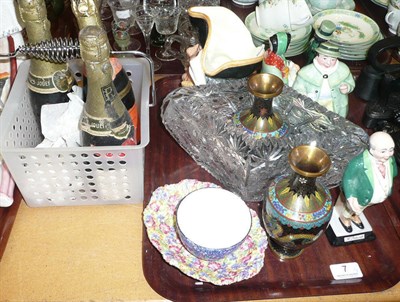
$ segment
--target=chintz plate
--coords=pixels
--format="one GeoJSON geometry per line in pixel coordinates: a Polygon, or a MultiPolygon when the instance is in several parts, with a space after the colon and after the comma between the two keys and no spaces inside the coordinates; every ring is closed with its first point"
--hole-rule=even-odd
{"type": "Polygon", "coordinates": [[[200,281],[207,282],[217,285],[227,285],[251,278],[259,273],[264,264],[265,253],[268,243],[266,234],[255,211],[250,209],[252,217],[252,226],[250,232],[241,246],[231,254],[219,260],[213,261],[208,261],[197,258],[187,251],[180,241],[175,228],[174,213],[180,200],[190,193],[201,188],[214,187],[219,187],[212,183],[205,182],[189,179],[185,179],[178,183],[163,186],[158,188],[153,192],[150,200],[143,213],[143,218],[149,240],[162,255],[163,259],[169,264],[177,268],[185,274],[200,281]]]}

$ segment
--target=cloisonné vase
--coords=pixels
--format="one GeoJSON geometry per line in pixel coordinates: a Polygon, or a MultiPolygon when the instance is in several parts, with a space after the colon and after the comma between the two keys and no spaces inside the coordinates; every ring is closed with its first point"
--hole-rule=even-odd
{"type": "Polygon", "coordinates": [[[298,257],[303,251],[308,246],[317,240],[324,232],[331,218],[333,207],[331,194],[328,189],[319,182],[318,178],[328,172],[331,164],[330,158],[325,151],[317,147],[309,145],[302,145],[292,149],[289,155],[289,163],[294,173],[279,176],[270,183],[262,210],[262,215],[264,226],[267,232],[271,249],[281,260],[289,259],[298,257]]]}
{"type": "Polygon", "coordinates": [[[242,125],[245,130],[255,138],[258,139],[269,137],[282,137],[287,133],[288,127],[284,122],[278,112],[273,110],[273,98],[279,95],[282,91],[284,84],[280,78],[272,74],[266,73],[257,73],[259,74],[254,74],[249,77],[247,87],[249,92],[253,94],[254,98],[252,107],[243,110],[234,114],[233,119],[234,123],[238,125],[242,125]]]}

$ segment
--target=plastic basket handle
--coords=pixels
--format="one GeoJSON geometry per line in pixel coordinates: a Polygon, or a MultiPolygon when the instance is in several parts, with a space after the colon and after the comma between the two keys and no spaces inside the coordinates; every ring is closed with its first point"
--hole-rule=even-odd
{"type": "Polygon", "coordinates": [[[149,64],[150,69],[151,87],[152,87],[151,92],[151,102],[149,102],[149,107],[153,107],[157,104],[156,93],[154,75],[154,64],[152,58],[140,51],[131,51],[127,50],[125,51],[111,51],[111,54],[116,56],[121,55],[132,55],[135,57],[142,57],[146,59],[149,64]]]}

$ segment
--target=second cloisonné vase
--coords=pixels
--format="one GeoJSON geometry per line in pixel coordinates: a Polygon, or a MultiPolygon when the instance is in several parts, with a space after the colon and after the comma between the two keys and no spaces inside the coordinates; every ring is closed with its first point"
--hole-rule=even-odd
{"type": "Polygon", "coordinates": [[[248,80],[247,87],[250,93],[254,96],[254,100],[252,106],[234,114],[233,119],[234,123],[238,125],[241,124],[246,131],[252,135],[255,139],[259,139],[272,137],[279,138],[285,135],[288,130],[288,126],[282,119],[279,113],[273,109],[273,99],[281,93],[284,86],[283,81],[278,77],[272,74],[266,73],[258,73],[250,76],[248,80]]]}
{"type": "Polygon", "coordinates": [[[306,247],[315,242],[324,232],[331,218],[333,207],[331,194],[328,189],[318,181],[318,177],[327,173],[331,165],[330,159],[326,152],[318,147],[307,145],[302,145],[292,149],[289,155],[289,163],[293,171],[292,174],[283,175],[276,178],[269,185],[262,211],[263,222],[267,232],[271,249],[281,260],[289,259],[298,257],[306,247]]]}

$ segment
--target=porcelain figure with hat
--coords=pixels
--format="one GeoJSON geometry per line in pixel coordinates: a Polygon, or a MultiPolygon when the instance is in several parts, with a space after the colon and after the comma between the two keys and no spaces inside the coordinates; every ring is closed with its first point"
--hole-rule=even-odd
{"type": "Polygon", "coordinates": [[[330,20],[323,20],[320,25],[315,31],[314,33],[314,37],[310,40],[309,47],[307,51],[307,59],[306,64],[311,64],[316,55],[316,49],[321,43],[326,42],[330,40],[334,31],[335,31],[336,27],[335,23],[330,20]]]}
{"type": "Polygon", "coordinates": [[[294,89],[315,101],[329,110],[334,112],[345,118],[348,112],[348,94],[355,88],[355,82],[350,70],[346,64],[337,60],[340,55],[338,47],[328,42],[324,42],[316,49],[317,55],[313,60],[313,63],[307,65],[299,70],[295,81],[293,85],[294,89]]]}

